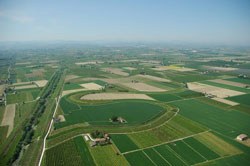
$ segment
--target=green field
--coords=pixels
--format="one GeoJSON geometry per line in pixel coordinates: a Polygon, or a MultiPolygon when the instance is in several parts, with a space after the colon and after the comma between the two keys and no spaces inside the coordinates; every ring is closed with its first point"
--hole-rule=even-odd
{"type": "Polygon", "coordinates": [[[129,134],[128,135],[139,147],[143,148],[161,143],[162,143],[190,135],[201,132],[206,130],[206,128],[202,126],[195,122],[183,117],[184,116],[177,115],[167,123],[159,127],[155,128],[151,130],[145,131],[129,134]]]}
{"type": "Polygon", "coordinates": [[[167,102],[171,101],[180,100],[181,98],[181,97],[173,95],[174,94],[165,94],[160,93],[156,94],[149,94],[147,95],[159,101],[167,102]]]}
{"type": "Polygon", "coordinates": [[[237,91],[245,93],[250,93],[250,89],[248,89],[240,87],[229,85],[224,84],[220,83],[213,82],[209,81],[203,81],[200,83],[202,83],[213,86],[223,88],[237,91]]]}
{"type": "Polygon", "coordinates": [[[116,148],[111,144],[103,146],[97,146],[93,148],[94,147],[89,147],[90,152],[92,155],[97,165],[107,165],[123,166],[127,166],[129,165],[127,161],[123,155],[117,155],[116,148]]]}
{"type": "Polygon", "coordinates": [[[19,103],[29,101],[35,100],[38,96],[40,92],[40,90],[38,89],[28,89],[30,90],[25,90],[17,91],[16,94],[8,94],[7,97],[7,102],[8,104],[19,103]]]}
{"type": "Polygon", "coordinates": [[[250,134],[250,126],[248,125],[250,120],[250,116],[248,114],[240,112],[241,111],[230,110],[230,111],[215,107],[215,106],[211,105],[192,99],[191,100],[179,101],[177,101],[170,104],[172,104],[177,107],[181,109],[180,114],[195,121],[208,127],[209,128],[224,134],[233,138],[242,133],[250,134]]]}
{"type": "Polygon", "coordinates": [[[46,164],[47,166],[54,165],[66,165],[64,166],[73,165],[87,165],[85,166],[91,165],[95,165],[95,164],[89,151],[82,137],[80,136],[73,139],[67,141],[54,147],[47,150],[46,151],[46,164]]]}
{"type": "Polygon", "coordinates": [[[213,151],[203,144],[197,140],[191,137],[189,138],[188,138],[184,140],[183,141],[190,146],[196,151],[208,160],[210,160],[220,157],[218,154],[213,151]]]}
{"type": "Polygon", "coordinates": [[[67,141],[50,149],[46,150],[46,164],[47,166],[58,165],[80,165],[82,164],[82,160],[80,155],[74,142],[74,140],[70,140],[68,141],[67,141]]]}
{"type": "Polygon", "coordinates": [[[143,165],[147,166],[145,165],[150,166],[155,164],[145,155],[146,154],[142,152],[144,151],[137,151],[132,153],[126,154],[124,155],[129,163],[130,163],[131,166],[145,166],[143,165]]]}
{"type": "Polygon", "coordinates": [[[115,135],[111,135],[112,140],[115,144],[121,153],[138,149],[138,147],[127,135],[123,134],[113,134],[115,135]]]}
{"type": "Polygon", "coordinates": [[[85,142],[83,139],[84,138],[80,136],[78,137],[73,138],[74,141],[78,151],[82,159],[83,165],[95,165],[95,164],[91,155],[85,142]]]}
{"type": "Polygon", "coordinates": [[[243,104],[249,106],[250,106],[250,94],[245,94],[243,95],[230,97],[226,99],[228,99],[232,101],[239,102],[237,103],[243,104]]]}
{"type": "Polygon", "coordinates": [[[152,148],[148,149],[143,150],[143,152],[157,165],[169,165],[169,164],[166,159],[165,159],[161,156],[152,148]]]}
{"type": "Polygon", "coordinates": [[[183,98],[191,98],[198,97],[202,97],[202,94],[200,93],[189,90],[186,90],[186,91],[175,93],[173,94],[176,96],[183,98]]]}
{"type": "Polygon", "coordinates": [[[116,116],[124,118],[127,122],[126,125],[131,125],[143,123],[157,116],[164,111],[164,108],[153,103],[140,100],[122,100],[115,102],[110,102],[101,104],[87,105],[81,105],[80,107],[81,109],[76,110],[78,106],[63,99],[61,102],[61,107],[65,114],[66,122],[64,122],[57,124],[57,127],[61,127],[74,124],[87,122],[93,125],[113,125],[113,123],[109,121],[112,116],[116,116]]]}
{"type": "Polygon", "coordinates": [[[64,86],[64,90],[68,90],[79,89],[84,88],[79,85],[80,84],[72,83],[65,83],[64,86]]]}
{"type": "Polygon", "coordinates": [[[226,142],[217,136],[210,132],[206,132],[208,133],[202,133],[204,134],[194,136],[194,138],[213,151],[220,156],[228,156],[237,154],[242,153],[242,151],[233,145],[226,142]]]}
{"type": "Polygon", "coordinates": [[[193,137],[189,137],[182,140],[175,141],[170,143],[163,144],[141,150],[133,151],[126,153],[125,152],[125,156],[131,165],[138,165],[143,164],[138,161],[142,159],[147,162],[150,161],[157,165],[189,165],[207,163],[211,163],[210,161],[218,160],[222,157],[232,156],[233,155],[237,155],[241,153],[239,149],[230,144],[229,144],[220,138],[209,132],[203,132],[205,133],[198,134],[193,137]]]}
{"type": "Polygon", "coordinates": [[[167,146],[168,146],[174,151],[190,165],[191,165],[205,161],[206,159],[198,153],[196,152],[192,149],[186,144],[182,141],[178,141],[176,142],[167,144],[167,146]]]}
{"type": "Polygon", "coordinates": [[[154,147],[153,149],[156,151],[166,160],[172,165],[181,166],[187,165],[180,157],[175,154],[176,153],[172,151],[169,147],[165,145],[161,145],[161,146],[154,147]]]}
{"type": "Polygon", "coordinates": [[[225,79],[230,81],[237,82],[247,84],[249,84],[250,86],[250,79],[236,78],[228,78],[230,79],[225,79]]]}

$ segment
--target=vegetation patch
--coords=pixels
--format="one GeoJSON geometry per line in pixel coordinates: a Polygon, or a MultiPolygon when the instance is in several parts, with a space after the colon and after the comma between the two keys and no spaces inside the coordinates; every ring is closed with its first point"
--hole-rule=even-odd
{"type": "Polygon", "coordinates": [[[138,149],[138,146],[125,134],[114,134],[110,136],[112,137],[111,138],[112,140],[118,148],[121,153],[138,149]]]}
{"type": "Polygon", "coordinates": [[[182,99],[181,98],[181,97],[171,94],[157,93],[153,94],[149,94],[147,95],[159,101],[168,102],[178,100],[182,99]]]}
{"type": "Polygon", "coordinates": [[[93,125],[114,125],[109,119],[114,116],[121,117],[127,121],[126,125],[131,125],[140,124],[150,120],[156,117],[164,111],[164,108],[160,106],[153,103],[137,100],[133,101],[129,100],[122,100],[115,102],[110,102],[101,104],[87,105],[81,105],[79,110],[78,105],[68,102],[67,100],[63,99],[61,102],[61,108],[64,110],[66,122],[58,123],[56,127],[61,127],[74,124],[87,122],[93,125]]]}
{"type": "Polygon", "coordinates": [[[197,122],[206,126],[211,129],[224,134],[231,137],[231,138],[235,138],[238,135],[244,133],[248,135],[250,135],[250,128],[249,123],[250,117],[248,114],[238,111],[233,111],[235,110],[228,111],[196,100],[192,99],[188,100],[178,101],[171,103],[172,104],[180,109],[180,114],[197,122]]]}
{"type": "Polygon", "coordinates": [[[205,161],[206,159],[192,149],[186,144],[182,141],[179,141],[172,143],[166,145],[168,146],[176,153],[182,158],[190,165],[191,165],[205,161]]]}
{"type": "Polygon", "coordinates": [[[136,166],[141,165],[145,165],[150,166],[155,164],[145,155],[146,154],[142,152],[144,151],[137,151],[132,153],[126,154],[124,155],[129,163],[131,164],[129,165],[136,166]]]}

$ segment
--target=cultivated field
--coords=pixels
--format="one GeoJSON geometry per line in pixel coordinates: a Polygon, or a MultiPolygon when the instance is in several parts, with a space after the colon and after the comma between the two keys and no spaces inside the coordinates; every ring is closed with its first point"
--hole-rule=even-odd
{"type": "Polygon", "coordinates": [[[113,125],[113,123],[109,121],[112,116],[116,116],[124,118],[128,122],[123,125],[133,125],[142,123],[154,118],[164,111],[164,108],[153,103],[150,103],[146,101],[134,100],[135,101],[127,100],[120,100],[115,102],[111,102],[99,104],[91,105],[81,105],[71,104],[65,99],[61,101],[60,105],[64,113],[66,121],[61,123],[56,124],[57,127],[61,127],[79,123],[88,123],[92,125],[113,125]]]}
{"type": "Polygon", "coordinates": [[[223,88],[213,86],[199,83],[197,82],[193,82],[191,83],[187,83],[188,88],[191,90],[202,93],[207,94],[209,94],[220,98],[224,98],[234,96],[245,94],[242,92],[236,91],[223,88]]]}
{"type": "Polygon", "coordinates": [[[98,84],[94,83],[83,83],[85,84],[80,84],[80,86],[81,86],[87,90],[101,90],[103,87],[98,84]]]}
{"type": "Polygon", "coordinates": [[[212,70],[220,71],[225,72],[234,71],[238,69],[238,68],[227,67],[223,67],[209,66],[203,66],[205,69],[212,70]]]}
{"type": "Polygon", "coordinates": [[[226,80],[218,79],[214,80],[209,80],[212,82],[224,84],[233,86],[245,88],[246,86],[250,86],[249,84],[240,83],[226,80]]]}
{"type": "Polygon", "coordinates": [[[129,74],[125,72],[121,69],[117,68],[103,68],[102,71],[107,72],[109,73],[118,75],[123,76],[129,76],[129,74]]]}
{"type": "Polygon", "coordinates": [[[12,131],[14,127],[14,121],[15,115],[16,105],[14,104],[10,104],[6,106],[3,117],[1,124],[1,126],[8,126],[7,138],[9,136],[12,131]]]}
{"type": "Polygon", "coordinates": [[[149,85],[145,83],[134,83],[130,82],[132,83],[122,83],[122,85],[126,86],[126,87],[134,89],[138,91],[147,92],[162,92],[167,91],[167,90],[153,86],[149,85]]]}
{"type": "Polygon", "coordinates": [[[140,94],[124,93],[97,93],[95,94],[89,94],[81,97],[81,100],[114,100],[131,99],[137,99],[150,100],[154,100],[154,99],[144,94],[140,94]]]}
{"type": "Polygon", "coordinates": [[[145,78],[156,81],[163,82],[172,82],[170,80],[162,78],[149,75],[136,75],[139,77],[145,78]]]}

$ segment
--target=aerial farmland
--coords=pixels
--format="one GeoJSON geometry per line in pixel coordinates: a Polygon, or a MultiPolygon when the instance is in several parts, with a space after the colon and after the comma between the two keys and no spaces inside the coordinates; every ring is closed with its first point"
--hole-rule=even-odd
{"type": "Polygon", "coordinates": [[[141,48],[114,47],[95,47],[64,50],[67,54],[61,59],[62,49],[41,51],[33,50],[24,50],[19,53],[15,53],[11,58],[3,57],[1,61],[1,87],[0,126],[1,136],[0,146],[1,166],[16,162],[20,165],[41,165],[45,166],[56,165],[129,165],[133,166],[144,165],[212,165],[249,165],[250,151],[250,110],[250,57],[245,55],[246,51],[229,50],[235,53],[231,55],[217,49],[212,49],[209,54],[202,49],[196,48],[197,52],[188,52],[170,47],[167,53],[165,47],[156,49],[149,46],[141,48]],[[111,57],[107,54],[115,55],[117,48],[123,56],[111,57]],[[98,48],[98,55],[92,56],[98,48]],[[78,55],[79,49],[85,55],[78,55]],[[224,55],[217,59],[216,58],[219,53],[224,55]],[[30,58],[29,54],[39,54],[30,58]],[[45,55],[51,51],[54,55],[45,55]],[[237,54],[237,58],[233,55],[237,54]]]}

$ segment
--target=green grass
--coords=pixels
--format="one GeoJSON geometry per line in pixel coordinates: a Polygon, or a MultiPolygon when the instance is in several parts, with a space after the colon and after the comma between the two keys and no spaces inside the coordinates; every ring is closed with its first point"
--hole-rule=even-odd
{"type": "Polygon", "coordinates": [[[186,163],[190,164],[191,165],[205,161],[205,159],[199,154],[192,149],[182,141],[179,141],[172,143],[166,145],[168,146],[186,161],[186,163]]]}
{"type": "Polygon", "coordinates": [[[199,165],[206,166],[223,166],[221,165],[232,166],[238,165],[243,166],[249,166],[250,164],[249,156],[242,154],[240,155],[231,156],[217,160],[204,163],[203,163],[199,165]]]}
{"type": "Polygon", "coordinates": [[[157,151],[162,157],[168,161],[168,163],[172,164],[170,165],[183,166],[187,164],[182,160],[182,159],[177,156],[176,155],[173,151],[171,151],[169,147],[165,145],[161,145],[161,146],[154,147],[153,149],[157,151]]]}
{"type": "Polygon", "coordinates": [[[250,118],[249,114],[244,113],[239,111],[231,110],[225,110],[202,102],[196,101],[198,100],[190,99],[192,100],[178,101],[171,103],[172,104],[177,107],[180,108],[180,114],[195,121],[204,125],[211,129],[224,134],[233,138],[242,133],[250,134],[250,128],[249,124],[250,118]]]}
{"type": "Polygon", "coordinates": [[[78,106],[68,102],[64,99],[62,102],[61,107],[65,114],[66,122],[58,123],[56,127],[61,127],[74,124],[87,122],[93,125],[114,125],[110,120],[111,116],[116,116],[124,118],[128,122],[123,125],[131,125],[140,124],[152,119],[157,116],[164,111],[164,108],[153,103],[140,100],[122,100],[115,102],[110,102],[102,104],[85,105],[80,107],[82,109],[76,110],[78,106]]]}
{"type": "Polygon", "coordinates": [[[208,160],[210,160],[220,157],[217,153],[216,153],[200,142],[195,139],[191,137],[190,138],[184,139],[184,142],[190,146],[195,150],[198,152],[204,157],[208,160]]]}
{"type": "Polygon", "coordinates": [[[0,145],[5,141],[7,134],[8,130],[8,126],[0,126],[0,145]]]}
{"type": "Polygon", "coordinates": [[[89,148],[89,149],[97,165],[101,165],[105,166],[106,165],[123,166],[127,166],[129,165],[127,161],[123,155],[117,155],[116,149],[113,144],[109,144],[109,145],[102,146],[90,147],[88,144],[89,148]]]}
{"type": "Polygon", "coordinates": [[[154,165],[150,159],[142,152],[144,151],[135,151],[137,152],[129,153],[124,155],[127,160],[130,164],[132,166],[149,166],[154,165]]]}
{"type": "Polygon", "coordinates": [[[121,153],[138,149],[138,147],[127,135],[123,134],[113,134],[115,135],[111,135],[112,140],[115,144],[121,153]]]}
{"type": "Polygon", "coordinates": [[[201,94],[200,93],[188,90],[185,91],[176,93],[174,93],[174,95],[184,98],[189,98],[200,97],[203,95],[201,94]]]}
{"type": "Polygon", "coordinates": [[[154,145],[162,143],[176,139],[187,136],[207,130],[207,129],[197,123],[179,115],[177,115],[167,123],[159,127],[155,128],[151,130],[135,133],[129,134],[129,136],[139,147],[143,148],[154,145]]]}
{"type": "Polygon", "coordinates": [[[40,91],[38,90],[40,89],[30,89],[32,90],[27,90],[17,91],[17,93],[15,94],[8,94],[7,97],[7,104],[19,103],[24,102],[31,101],[37,98],[38,95],[40,91]]]}
{"type": "Polygon", "coordinates": [[[157,165],[170,165],[164,158],[159,155],[160,154],[156,152],[153,148],[151,148],[143,150],[152,161],[157,165]]]}
{"type": "Polygon", "coordinates": [[[194,136],[194,138],[213,151],[218,154],[218,155],[223,157],[224,156],[234,155],[237,154],[242,153],[242,151],[230,143],[225,142],[225,141],[217,136],[210,132],[209,132],[194,136]]]}
{"type": "Polygon", "coordinates": [[[250,79],[236,78],[228,78],[230,79],[225,79],[230,81],[237,82],[247,84],[249,84],[250,86],[250,79]]]}
{"type": "Polygon", "coordinates": [[[249,106],[250,106],[250,94],[245,94],[243,95],[230,97],[226,99],[228,99],[232,101],[239,102],[237,103],[243,104],[249,106]]]}
{"type": "Polygon", "coordinates": [[[84,141],[82,136],[77,137],[73,138],[75,144],[79,153],[80,154],[82,159],[83,165],[95,165],[95,164],[91,155],[85,142],[86,141],[84,141]]]}
{"type": "Polygon", "coordinates": [[[74,165],[83,165],[82,159],[80,153],[79,153],[77,148],[73,139],[71,139],[61,144],[47,150],[46,151],[46,166],[52,166],[59,165],[63,166],[74,165]]]}
{"type": "Polygon", "coordinates": [[[170,101],[180,100],[182,98],[171,94],[165,94],[159,93],[157,94],[149,94],[147,95],[159,101],[169,102],[170,101]]]}
{"type": "Polygon", "coordinates": [[[60,106],[63,110],[64,113],[67,114],[74,110],[80,109],[78,105],[75,104],[68,101],[66,97],[63,97],[60,102],[60,106]]]}
{"type": "Polygon", "coordinates": [[[84,88],[82,87],[78,84],[74,83],[67,83],[65,84],[64,85],[64,90],[68,90],[79,89],[84,88]]]}

